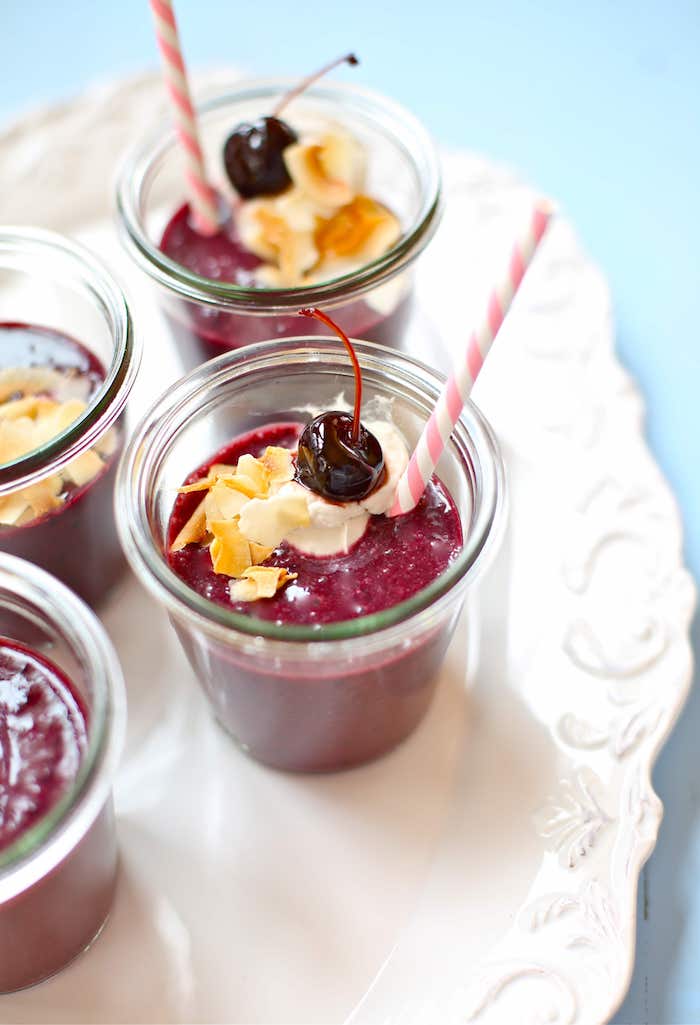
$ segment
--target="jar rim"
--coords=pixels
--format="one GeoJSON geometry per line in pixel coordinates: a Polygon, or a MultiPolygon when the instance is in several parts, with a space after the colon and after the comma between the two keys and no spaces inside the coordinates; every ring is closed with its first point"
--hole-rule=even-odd
{"type": "MultiPolygon", "coordinates": [[[[122,240],[138,264],[160,285],[183,298],[203,305],[266,315],[277,315],[303,305],[329,305],[360,295],[386,281],[411,264],[435,233],[442,215],[442,195],[439,159],[430,135],[417,118],[397,102],[367,88],[351,84],[327,82],[310,88],[296,103],[315,100],[338,101],[377,120],[400,126],[412,146],[401,143],[401,148],[417,168],[416,153],[421,157],[419,170],[423,184],[421,207],[413,221],[394,246],[381,256],[356,270],[314,285],[295,288],[269,288],[245,286],[204,277],[189,270],[167,256],[147,238],[141,215],[143,191],[148,185],[153,168],[168,150],[177,146],[177,133],[170,122],[164,122],[133,147],[126,156],[118,173],[115,198],[118,226],[122,240]]],[[[248,80],[236,83],[196,104],[197,117],[203,118],[233,103],[252,99],[273,100],[298,81],[287,76],[248,80]]]]}
{"type": "MultiPolygon", "coordinates": [[[[200,595],[172,570],[164,554],[153,542],[148,504],[149,476],[156,472],[162,439],[175,437],[185,426],[198,397],[209,389],[234,379],[238,372],[279,368],[279,356],[311,357],[316,364],[326,356],[345,358],[345,348],[338,339],[315,336],[299,336],[262,342],[220,355],[187,375],[152,405],[137,427],[123,453],[118,472],[116,493],[117,523],[124,552],[140,580],[171,613],[193,617],[206,630],[227,638],[233,635],[270,641],[317,644],[375,636],[398,627],[449,600],[455,587],[476,577],[501,525],[505,501],[505,477],[499,447],[491,427],[476,406],[468,402],[455,431],[461,444],[473,446],[484,470],[481,493],[474,496],[474,514],[471,529],[457,558],[427,587],[389,609],[348,620],[319,625],[281,624],[232,611],[200,595]]],[[[353,343],[362,369],[385,369],[390,362],[393,385],[399,379],[434,403],[446,378],[421,361],[381,345],[354,339],[353,343]]]]}
{"type": "Polygon", "coordinates": [[[98,258],[87,248],[54,232],[23,226],[11,226],[0,229],[0,267],[14,255],[19,254],[40,258],[48,254],[64,263],[68,273],[80,279],[106,318],[114,341],[113,357],[101,386],[91,397],[84,412],[62,432],[30,452],[10,462],[0,464],[0,495],[35,482],[56,470],[96,442],[115,421],[123,409],[136,377],[141,357],[141,347],[134,331],[131,315],[123,291],[98,258]]]}
{"type": "Polygon", "coordinates": [[[25,609],[22,601],[42,610],[44,616],[85,663],[95,690],[96,700],[90,711],[87,748],[74,782],[49,811],[0,852],[0,903],[13,898],[41,879],[66,857],[82,838],[103,807],[110,793],[114,773],[122,750],[126,725],[126,696],[123,675],[117,655],[103,627],[94,612],[66,586],[46,571],[24,560],[0,552],[0,602],[19,609],[25,609]]]}

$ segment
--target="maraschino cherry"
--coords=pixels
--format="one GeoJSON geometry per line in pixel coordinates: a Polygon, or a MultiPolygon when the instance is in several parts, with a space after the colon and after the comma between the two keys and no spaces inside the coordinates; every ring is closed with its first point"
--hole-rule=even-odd
{"type": "Polygon", "coordinates": [[[384,476],[384,459],[380,443],[361,423],[362,379],[360,366],[352,344],[339,326],[328,316],[316,308],[306,308],[299,311],[300,315],[316,318],[336,332],[348,351],[355,375],[355,398],[353,415],[339,411],[329,411],[318,416],[306,425],[299,439],[297,461],[297,480],[306,487],[325,498],[338,502],[358,501],[368,496],[384,476]]]}
{"type": "Polygon", "coordinates": [[[274,195],[283,191],[292,183],[284,161],[283,152],[288,146],[297,141],[297,135],[289,125],[279,117],[284,107],[317,80],[342,63],[356,65],[360,62],[354,54],[348,54],[333,61],[306,78],[281,99],[271,116],[265,116],[251,123],[243,123],[237,126],[225,142],[223,156],[226,172],[233,186],[242,197],[246,199],[264,195],[274,195]]]}

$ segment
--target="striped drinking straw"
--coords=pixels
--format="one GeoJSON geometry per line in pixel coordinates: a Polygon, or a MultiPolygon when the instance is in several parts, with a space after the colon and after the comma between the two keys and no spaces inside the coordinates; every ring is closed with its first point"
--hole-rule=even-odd
{"type": "Polygon", "coordinates": [[[165,83],[171,102],[176,128],[186,161],[185,172],[189,202],[195,228],[203,235],[215,234],[220,224],[215,193],[206,178],[195,113],[192,105],[188,81],[171,0],[149,0],[154,19],[158,46],[161,53],[165,83]]]}
{"type": "Polygon", "coordinates": [[[552,215],[551,205],[539,200],[532,211],[526,233],[515,245],[511,255],[507,273],[500,286],[494,289],[490,296],[486,313],[478,329],[471,335],[464,359],[457,365],[448,379],[403,474],[398,483],[395,501],[387,515],[395,516],[410,512],[419,501],[459,418],[489,350],[495,339],[528,267],[544,235],[552,215]]]}

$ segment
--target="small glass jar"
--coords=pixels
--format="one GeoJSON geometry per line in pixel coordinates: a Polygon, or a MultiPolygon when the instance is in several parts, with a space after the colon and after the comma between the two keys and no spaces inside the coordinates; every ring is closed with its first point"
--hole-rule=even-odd
{"type": "Polygon", "coordinates": [[[91,943],[103,926],[112,904],[117,873],[117,848],[111,790],[125,731],[125,693],[121,670],[115,652],[95,615],[65,586],[37,567],[8,555],[0,554],[0,635],[11,642],[17,642],[49,660],[70,680],[86,708],[87,746],[74,783],[47,813],[0,852],[0,994],[29,986],[59,971],[91,943]]]}
{"type": "MultiPolygon", "coordinates": [[[[200,596],[170,569],[165,551],[168,523],[177,491],[184,478],[237,436],[273,423],[307,420],[314,409],[338,408],[339,394],[352,398],[354,374],[343,345],[337,340],[301,337],[264,343],[222,356],[184,378],[151,408],[125,450],[118,479],[118,523],[126,554],[139,578],[165,607],[219,721],[254,758],[279,769],[314,772],[335,770],[359,764],[385,753],[409,735],[425,714],[434,692],[437,674],[467,592],[483,566],[502,519],[504,486],[502,461],[493,434],[477,408],[468,404],[439,463],[438,473],[450,491],[460,514],[465,542],[461,553],[439,578],[409,599],[376,614],[321,626],[284,625],[231,611],[200,596]]],[[[373,409],[373,419],[390,417],[413,446],[437,399],[444,379],[424,364],[384,347],[357,341],[356,348],[363,374],[364,410],[373,409]]]]}
{"type": "MultiPolygon", "coordinates": [[[[436,231],[441,211],[441,185],[437,155],[429,135],[412,115],[393,101],[357,87],[326,82],[315,86],[293,101],[285,115],[298,130],[341,124],[365,147],[368,157],[367,193],[387,205],[401,221],[401,240],[380,258],[336,279],[308,287],[280,289],[245,287],[197,275],[166,256],[160,249],[164,229],[184,200],[182,154],[173,128],[164,128],[139,145],[123,164],[118,181],[117,202],[120,231],[129,253],[158,286],[160,299],[171,324],[184,364],[188,369],[227,350],[271,338],[297,335],[299,328],[295,315],[300,306],[321,305],[343,323],[350,334],[388,345],[399,345],[410,315],[413,263],[436,231]]],[[[207,167],[213,184],[222,195],[232,195],[221,161],[224,142],[235,126],[270,112],[293,83],[286,79],[271,79],[237,86],[199,105],[198,120],[207,167]]]]}
{"type": "Polygon", "coordinates": [[[138,368],[140,351],[135,342],[129,310],[121,290],[90,251],[53,233],[27,228],[0,228],[0,323],[52,329],[78,342],[98,359],[107,376],[90,399],[84,413],[59,435],[33,451],[9,463],[0,464],[0,498],[54,476],[83,453],[99,445],[111,450],[100,473],[69,496],[58,508],[19,526],[0,525],[0,550],[34,562],[59,578],[91,605],[99,604],[126,568],[115,528],[113,508],[114,481],[123,432],[121,417],[138,368]]]}

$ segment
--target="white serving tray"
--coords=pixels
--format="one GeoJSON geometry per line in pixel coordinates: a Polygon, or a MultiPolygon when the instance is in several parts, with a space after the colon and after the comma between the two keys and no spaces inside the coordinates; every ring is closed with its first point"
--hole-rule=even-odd
{"type": "MultiPolygon", "coordinates": [[[[320,779],[280,775],[248,761],[214,723],[163,614],[130,578],[102,615],[123,662],[129,693],[129,739],[115,789],[123,866],[114,912],[95,946],[53,981],[0,1001],[0,1021],[26,1022],[437,1023],[603,1023],[624,996],[632,969],[638,875],[655,842],[662,807],[649,782],[653,762],[684,701],[692,670],[688,631],[695,591],[682,563],[679,512],[643,438],[641,397],[615,358],[609,292],[563,216],[549,234],[473,396],[497,429],[508,468],[511,514],[502,549],[471,607],[474,644],[467,658],[463,628],[449,651],[435,705],[415,735],[394,754],[366,768],[320,779]]],[[[102,254],[126,285],[146,351],[131,410],[137,413],[178,374],[177,360],[148,288],[121,254],[110,220],[109,183],[125,146],[163,111],[158,80],[144,78],[101,88],[68,105],[27,117],[0,136],[0,222],[45,225],[81,238],[102,254]]],[[[532,194],[508,171],[465,153],[444,154],[447,207],[445,223],[418,268],[419,311],[410,342],[413,352],[442,368],[460,350],[532,194]]]]}

